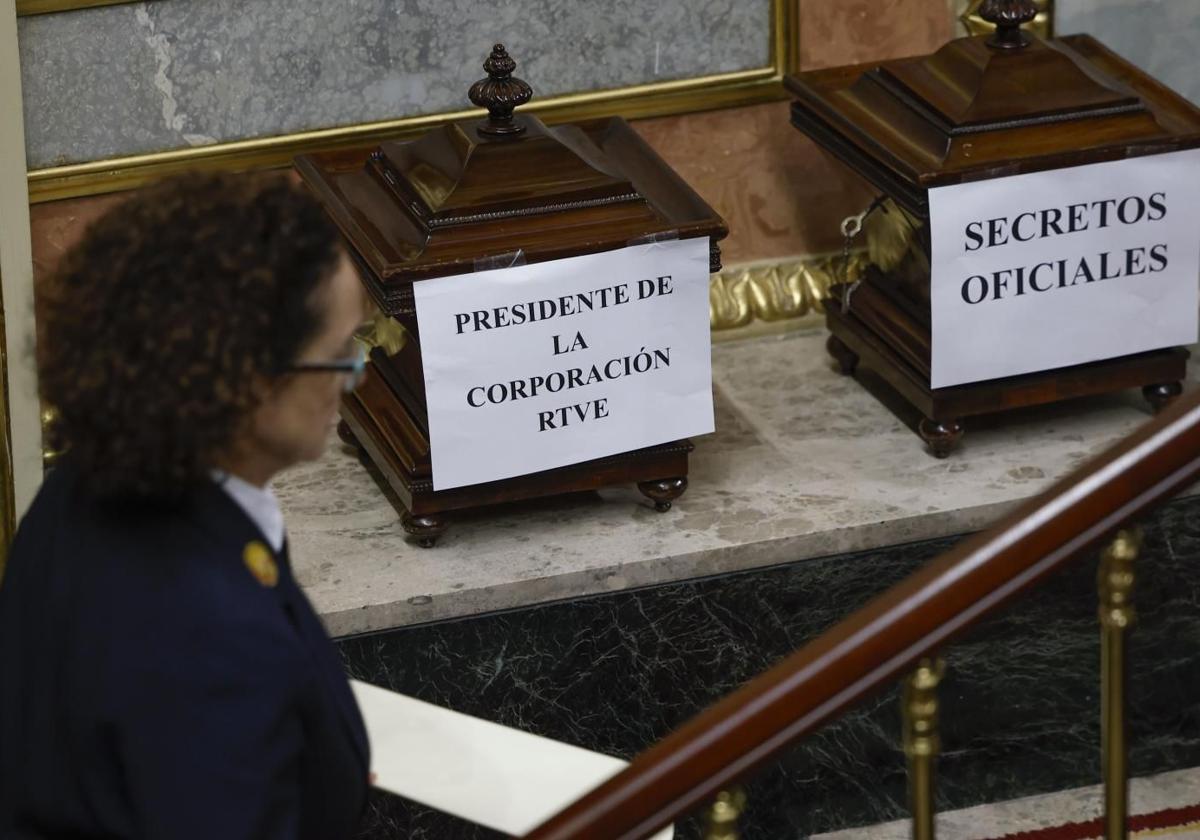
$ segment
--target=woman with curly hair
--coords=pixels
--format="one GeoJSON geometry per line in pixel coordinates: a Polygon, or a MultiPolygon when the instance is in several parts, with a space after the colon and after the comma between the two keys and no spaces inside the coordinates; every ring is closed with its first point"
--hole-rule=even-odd
{"type": "Polygon", "coordinates": [[[362,287],[333,227],[314,198],[282,176],[192,175],[143,190],[91,226],[40,296],[38,365],[44,400],[57,410],[56,444],[65,450],[18,529],[0,594],[0,836],[7,838],[322,838],[350,837],[363,807],[368,779],[368,748],[363,725],[335,651],[290,571],[282,518],[268,482],[280,469],[321,455],[343,390],[353,387],[363,367],[353,336],[365,313],[362,287]]]}

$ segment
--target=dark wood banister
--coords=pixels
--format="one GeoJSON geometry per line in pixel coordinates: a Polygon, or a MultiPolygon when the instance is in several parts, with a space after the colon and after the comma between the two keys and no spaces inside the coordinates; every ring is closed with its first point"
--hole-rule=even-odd
{"type": "Polygon", "coordinates": [[[1190,394],[1164,410],[1160,416],[985,531],[960,543],[831,628],[634,759],[629,767],[526,835],[526,840],[640,840],[710,800],[719,791],[746,776],[788,746],[832,720],[869,693],[898,678],[920,658],[941,649],[948,641],[1151,507],[1187,486],[1200,472],[1200,394],[1190,394]]]}

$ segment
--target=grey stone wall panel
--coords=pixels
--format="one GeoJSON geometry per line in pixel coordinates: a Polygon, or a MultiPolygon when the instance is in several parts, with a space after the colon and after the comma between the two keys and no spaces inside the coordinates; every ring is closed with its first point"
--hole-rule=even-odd
{"type": "Polygon", "coordinates": [[[504,42],[519,63],[517,74],[532,84],[538,97],[763,67],[769,62],[770,0],[504,0],[154,0],[145,2],[20,19],[19,27],[28,157],[31,168],[468,108],[467,87],[482,75],[481,64],[494,42],[504,42]]]}
{"type": "Polygon", "coordinates": [[[1098,38],[1112,49],[1196,103],[1200,105],[1200,54],[1196,51],[1200,38],[1200,4],[1194,0],[1056,0],[1056,31],[1062,34],[1085,32],[1098,38]]]}

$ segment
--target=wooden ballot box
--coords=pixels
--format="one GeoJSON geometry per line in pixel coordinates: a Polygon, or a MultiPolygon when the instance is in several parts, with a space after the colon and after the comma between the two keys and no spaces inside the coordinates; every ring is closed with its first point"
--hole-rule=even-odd
{"type": "MultiPolygon", "coordinates": [[[[1168,215],[1162,192],[1077,201],[1068,192],[1031,200],[1026,214],[979,208],[975,216],[952,220],[961,239],[948,244],[932,237],[931,199],[965,186],[982,196],[1001,179],[1042,178],[1092,164],[1127,163],[1200,147],[1200,110],[1087,35],[1041,40],[1021,29],[1037,12],[1031,0],[986,0],[980,11],[996,28],[993,34],[956,39],[929,56],[801,73],[788,78],[793,125],[870,182],[881,194],[861,222],[869,254],[865,273],[833,288],[826,306],[829,350],[845,374],[865,365],[920,413],[919,432],[935,456],[945,457],[961,438],[966,417],[1138,386],[1156,409],[1180,393],[1188,352],[1176,345],[1129,353],[1119,350],[1126,328],[1135,329],[1140,311],[1130,310],[1127,324],[1101,326],[1093,295],[1148,295],[1165,276],[1166,252],[1149,226],[1143,246],[1110,251],[1097,245],[1085,258],[1071,250],[1089,235],[1108,235],[1117,244],[1135,220],[1147,224],[1168,215]],[[956,362],[939,356],[942,328],[953,331],[955,317],[975,317],[987,308],[997,318],[1026,307],[1050,308],[1081,300],[1069,317],[1061,317],[1060,345],[1045,353],[1046,367],[950,385],[935,382],[938,364],[956,362]],[[1043,264],[1012,249],[1012,270],[982,273],[947,292],[976,307],[941,305],[941,287],[930,281],[940,260],[938,246],[958,248],[960,258],[981,247],[1017,241],[1057,252],[1043,264]],[[1068,365],[1054,359],[1071,357],[1068,343],[1098,345],[1089,361],[1068,365]],[[1097,326],[1087,335],[1087,322],[1095,314],[1097,326]]],[[[1033,334],[1010,328],[1009,345],[995,352],[1019,355],[1033,334]]],[[[1108,170],[1098,170],[1085,187],[1105,181],[1108,170]]],[[[979,340],[988,339],[988,322],[980,320],[979,340]]],[[[1172,265],[1182,265],[1183,253],[1171,253],[1172,265]]],[[[1173,195],[1172,213],[1187,196],[1173,195]]],[[[1181,346],[1195,340],[1195,335],[1174,340],[1181,346]]]]}
{"type": "Polygon", "coordinates": [[[718,241],[728,233],[722,219],[621,119],[615,117],[547,128],[537,117],[513,113],[533,95],[529,85],[512,75],[516,64],[498,44],[484,65],[488,76],[471,87],[470,100],[488,109],[487,118],[448,123],[415,140],[297,157],[294,165],[340,227],[371,297],[383,315],[382,339],[371,349],[365,381],[343,401],[340,431],[383,474],[403,506],[401,516],[406,531],[427,547],[443,532],[452,511],[633,481],[661,512],[687,488],[689,440],[678,440],[521,476],[440,490],[433,488],[428,407],[414,286],[431,279],[599,253],[658,239],[700,239],[706,242],[708,271],[720,270],[718,241]]]}

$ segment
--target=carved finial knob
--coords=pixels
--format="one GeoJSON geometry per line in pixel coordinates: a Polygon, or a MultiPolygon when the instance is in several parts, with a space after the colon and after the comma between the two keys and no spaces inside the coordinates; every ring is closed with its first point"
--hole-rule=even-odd
{"type": "Polygon", "coordinates": [[[478,127],[479,132],[495,136],[515,135],[525,131],[524,127],[513,122],[513,109],[531,100],[533,90],[524,80],[510,76],[516,67],[516,62],[510,57],[502,44],[496,44],[483,66],[489,77],[473,84],[468,93],[470,101],[478,106],[487,108],[490,117],[486,123],[478,127]]]}
{"type": "Polygon", "coordinates": [[[1019,27],[1034,20],[1039,12],[1033,0],[984,0],[979,12],[983,19],[995,25],[997,31],[987,42],[989,46],[1001,49],[1019,49],[1029,44],[1031,40],[1019,27]]]}

